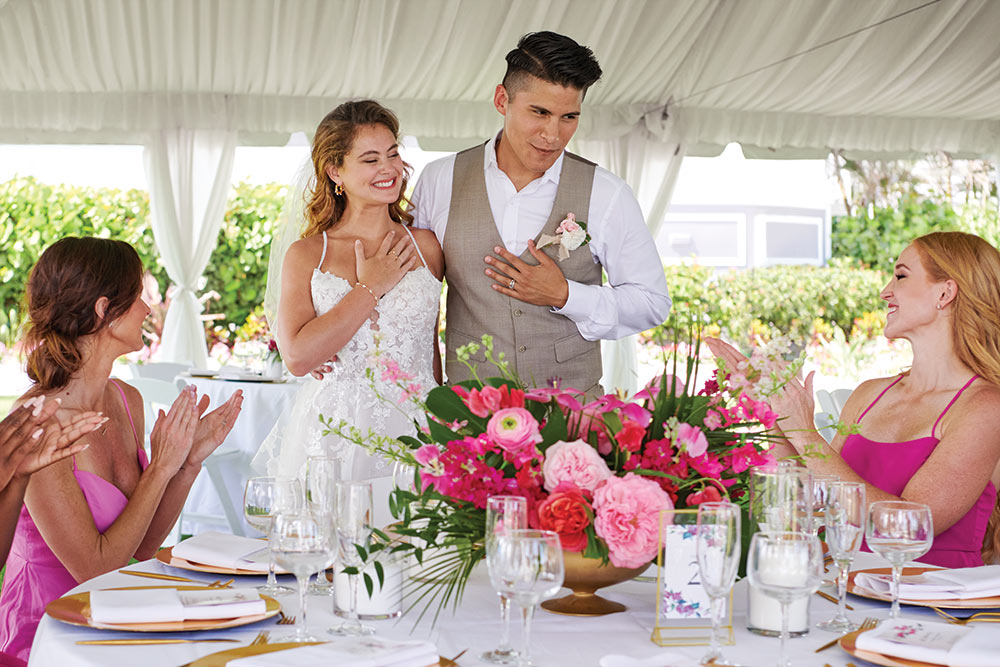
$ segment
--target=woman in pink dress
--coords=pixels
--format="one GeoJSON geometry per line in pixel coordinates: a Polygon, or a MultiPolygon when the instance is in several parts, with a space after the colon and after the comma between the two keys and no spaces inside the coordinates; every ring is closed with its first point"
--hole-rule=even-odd
{"type": "MultiPolygon", "coordinates": [[[[974,235],[958,232],[936,232],[916,239],[900,254],[891,280],[881,294],[888,307],[885,336],[909,340],[913,351],[912,368],[897,376],[866,381],[852,393],[839,417],[844,424],[858,424],[857,432],[827,442],[815,431],[811,373],[803,384],[792,380],[771,405],[785,419],[779,422],[793,454],[820,452],[826,456],[803,456],[810,470],[836,475],[846,481],[866,481],[868,502],[902,499],[927,504],[932,509],[935,537],[931,550],[920,561],[947,567],[971,567],[995,560],[1000,556],[997,492],[1000,482],[1000,431],[995,423],[1000,412],[1000,254],[991,244],[974,235]]],[[[730,365],[742,358],[732,347],[713,339],[708,345],[730,365]]]]}
{"type": "Polygon", "coordinates": [[[143,402],[136,389],[109,378],[114,360],[143,346],[141,325],[149,310],[141,298],[142,265],[134,249],[123,241],[69,237],[56,242],[42,254],[28,281],[29,328],[24,342],[28,353],[28,374],[35,385],[19,400],[23,403],[36,397],[61,400],[54,418],[67,425],[82,415],[100,411],[108,420],[81,438],[88,448],[33,474],[26,488],[0,596],[0,649],[25,660],[45,605],[82,581],[126,565],[131,558],[151,558],[174,524],[203,460],[224,440],[239,413],[242,399],[238,391],[225,404],[206,414],[208,397],[198,401],[192,386],[182,391],[167,413],[161,411],[151,433],[151,454],[148,461],[143,446],[143,402]]]}

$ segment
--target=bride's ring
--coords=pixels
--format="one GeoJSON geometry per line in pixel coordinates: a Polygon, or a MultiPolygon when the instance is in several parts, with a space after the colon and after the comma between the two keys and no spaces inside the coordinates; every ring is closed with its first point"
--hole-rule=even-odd
{"type": "Polygon", "coordinates": [[[391,250],[390,253],[391,254],[396,258],[398,259],[399,255],[398,254],[395,250],[391,250]]]}
{"type": "Polygon", "coordinates": [[[512,277],[508,285],[508,288],[512,290],[515,288],[515,281],[512,277]]]}

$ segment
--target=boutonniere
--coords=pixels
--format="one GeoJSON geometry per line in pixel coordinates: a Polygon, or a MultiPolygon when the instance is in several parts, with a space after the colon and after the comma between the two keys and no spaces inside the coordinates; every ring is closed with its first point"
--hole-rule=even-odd
{"type": "Polygon", "coordinates": [[[591,238],[587,232],[585,222],[576,220],[575,214],[570,211],[557,227],[555,235],[541,234],[537,248],[541,248],[550,245],[558,245],[557,260],[561,262],[569,257],[570,252],[590,242],[591,238]]]}

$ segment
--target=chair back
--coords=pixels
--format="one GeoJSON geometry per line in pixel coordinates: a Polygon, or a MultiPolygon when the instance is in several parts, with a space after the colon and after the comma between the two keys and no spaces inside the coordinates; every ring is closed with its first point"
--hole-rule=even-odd
{"type": "Polygon", "coordinates": [[[129,365],[133,378],[151,378],[173,383],[178,374],[192,369],[192,364],[165,362],[149,362],[141,364],[131,363],[129,365]]]}
{"type": "Polygon", "coordinates": [[[161,409],[167,410],[179,394],[180,389],[171,381],[152,378],[139,377],[131,380],[129,384],[138,390],[143,398],[145,422],[145,436],[148,438],[156,419],[157,411],[161,409]]]}

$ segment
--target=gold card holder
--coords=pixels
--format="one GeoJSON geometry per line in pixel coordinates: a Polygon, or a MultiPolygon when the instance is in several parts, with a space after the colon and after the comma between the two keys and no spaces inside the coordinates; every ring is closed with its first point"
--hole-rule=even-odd
{"type": "MultiPolygon", "coordinates": [[[[701,585],[696,555],[697,509],[672,509],[660,511],[658,556],[657,560],[657,595],[656,618],[651,640],[659,646],[696,646],[709,644],[712,632],[710,602],[707,593],[701,585]]],[[[726,600],[720,631],[720,645],[731,645],[735,643],[732,624],[732,592],[726,600]]]]}

